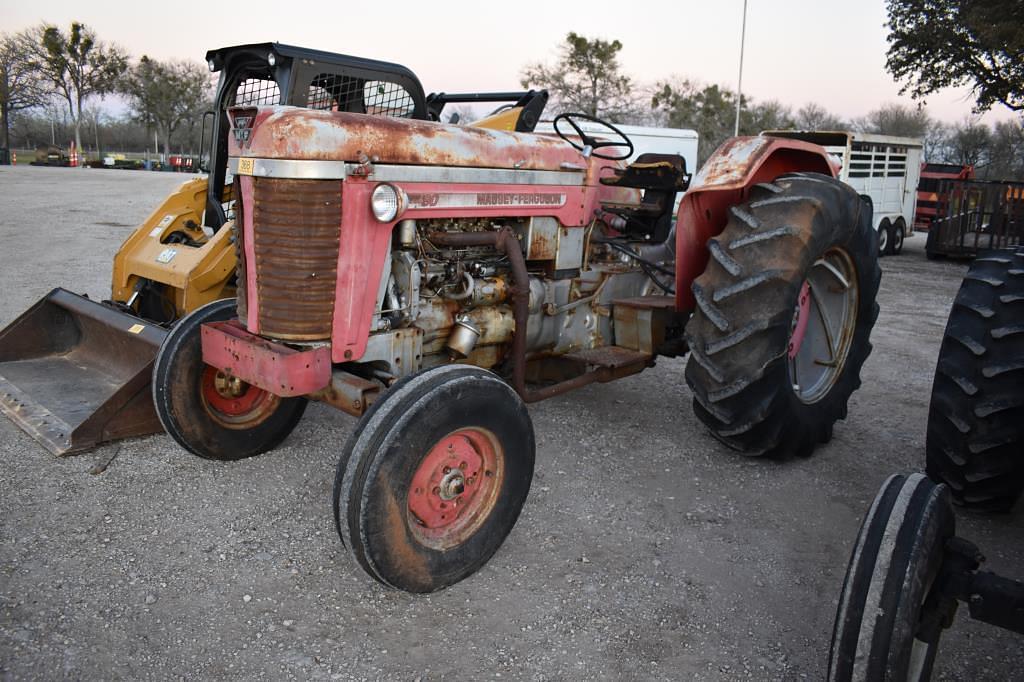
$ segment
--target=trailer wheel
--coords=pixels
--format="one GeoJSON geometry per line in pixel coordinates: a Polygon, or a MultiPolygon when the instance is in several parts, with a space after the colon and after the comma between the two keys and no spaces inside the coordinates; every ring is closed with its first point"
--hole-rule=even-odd
{"type": "Polygon", "coordinates": [[[892,237],[889,243],[889,251],[890,255],[899,255],[902,251],[904,243],[906,229],[905,222],[902,218],[898,218],[890,227],[892,237]]]}
{"type": "Polygon", "coordinates": [[[520,396],[489,371],[465,365],[448,365],[424,371],[398,381],[363,417],[345,445],[337,468],[333,497],[336,525],[340,538],[362,569],[384,585],[412,592],[431,592],[454,584],[480,569],[502,544],[516,522],[528,494],[533,474],[535,444],[532,423],[520,396]]]}
{"type": "Polygon", "coordinates": [[[949,484],[955,502],[980,510],[1009,511],[1024,491],[1024,296],[1024,247],[1015,251],[985,251],[973,261],[954,300],[939,353],[930,404],[926,442],[927,473],[935,480],[949,484]]]}
{"type": "Polygon", "coordinates": [[[306,398],[282,398],[225,375],[202,361],[200,328],[203,323],[234,319],[236,315],[235,300],[223,299],[198,308],[180,321],[165,338],[154,362],[152,385],[154,403],[159,420],[169,435],[186,450],[200,457],[216,460],[239,460],[271,450],[285,439],[299,422],[307,404],[306,398]]]}
{"type": "Polygon", "coordinates": [[[795,174],[755,188],[750,203],[732,208],[730,221],[719,236],[708,241],[711,257],[705,272],[691,285],[698,305],[685,329],[691,353],[685,375],[694,395],[694,411],[718,440],[747,455],[809,455],[817,444],[829,440],[834,422],[846,416],[848,398],[860,384],[859,371],[871,349],[868,337],[879,312],[875,300],[881,275],[876,256],[878,245],[867,205],[846,185],[825,175],[795,174]]]}
{"type": "Polygon", "coordinates": [[[954,535],[955,525],[947,488],[933,483],[920,473],[908,476],[894,475],[885,482],[862,523],[851,557],[840,597],[831,641],[828,677],[829,682],[926,680],[930,678],[943,623],[934,611],[940,609],[940,601],[934,589],[942,562],[946,541],[954,535]]]}
{"type": "Polygon", "coordinates": [[[881,257],[889,254],[890,252],[889,248],[891,241],[891,222],[887,219],[883,219],[879,225],[877,232],[878,234],[878,256],[881,257]]]}

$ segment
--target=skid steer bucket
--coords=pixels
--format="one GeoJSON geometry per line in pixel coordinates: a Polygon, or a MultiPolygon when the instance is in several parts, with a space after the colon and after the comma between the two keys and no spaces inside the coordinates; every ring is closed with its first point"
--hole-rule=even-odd
{"type": "Polygon", "coordinates": [[[162,430],[152,404],[150,384],[153,361],[167,331],[160,327],[57,287],[0,332],[0,410],[54,454],[64,455],[87,449],[99,443],[120,438],[156,433],[162,430]]]}

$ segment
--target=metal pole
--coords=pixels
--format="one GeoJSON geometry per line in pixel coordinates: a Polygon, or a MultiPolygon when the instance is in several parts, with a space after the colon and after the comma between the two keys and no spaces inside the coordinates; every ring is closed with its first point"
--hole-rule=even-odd
{"type": "Polygon", "coordinates": [[[741,50],[740,57],[737,96],[736,115],[735,119],[734,136],[738,136],[739,132],[739,125],[742,97],[742,79],[745,39],[745,29],[747,9],[747,0],[744,0],[742,25],[741,36],[741,50]]]}

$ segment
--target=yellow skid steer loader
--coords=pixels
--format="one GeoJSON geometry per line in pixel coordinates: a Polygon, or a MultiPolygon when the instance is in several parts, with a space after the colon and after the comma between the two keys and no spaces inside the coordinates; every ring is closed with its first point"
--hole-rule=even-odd
{"type": "Polygon", "coordinates": [[[208,176],[188,181],[172,194],[124,241],[113,261],[111,300],[100,303],[58,287],[0,331],[0,410],[54,454],[64,455],[86,450],[101,442],[162,431],[153,408],[150,387],[153,359],[170,327],[183,315],[211,301],[234,295],[236,256],[233,232],[233,189],[227,155],[229,125],[226,109],[237,106],[284,105],[415,119],[437,119],[446,104],[468,102],[506,102],[493,115],[472,124],[480,127],[532,132],[547,100],[547,92],[440,94],[425,96],[419,80],[408,68],[395,64],[273,43],[262,43],[214,49],[205,55],[211,71],[220,73],[207,161],[201,166],[208,176]]]}

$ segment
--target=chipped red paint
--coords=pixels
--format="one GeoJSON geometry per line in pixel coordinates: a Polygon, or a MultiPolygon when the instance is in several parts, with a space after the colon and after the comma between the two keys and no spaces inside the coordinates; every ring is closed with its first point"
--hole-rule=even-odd
{"type": "Polygon", "coordinates": [[[204,323],[201,328],[201,338],[203,362],[247,383],[282,397],[301,396],[318,391],[330,384],[331,372],[330,349],[320,346],[301,351],[272,342],[248,332],[236,321],[204,323]]]}
{"type": "Polygon", "coordinates": [[[414,536],[426,545],[447,549],[463,543],[475,533],[493,510],[503,478],[504,453],[492,432],[481,428],[464,428],[451,433],[433,445],[414,472],[407,496],[407,509],[413,521],[409,526],[414,536]]]}
{"type": "Polygon", "coordinates": [[[391,240],[391,233],[395,223],[381,223],[371,214],[370,195],[377,184],[353,179],[342,183],[342,210],[332,333],[332,361],[345,362],[359,359],[364,354],[376,305],[376,297],[391,240]]]}
{"type": "Polygon", "coordinates": [[[378,163],[556,171],[574,168],[586,171],[587,165],[581,154],[564,141],[554,137],[352,113],[323,111],[281,106],[260,108],[253,122],[249,140],[241,145],[229,135],[229,156],[298,160],[324,160],[357,162],[363,154],[378,163]]]}
{"type": "Polygon", "coordinates": [[[822,147],[802,141],[767,137],[739,137],[728,140],[716,150],[696,175],[679,207],[676,237],[676,310],[691,311],[696,304],[690,286],[706,267],[708,259],[707,241],[722,232],[728,220],[728,209],[747,200],[750,187],[759,183],[770,182],[787,172],[816,172],[834,177],[837,169],[822,147]]]}
{"type": "Polygon", "coordinates": [[[246,298],[246,326],[251,333],[259,333],[258,316],[259,303],[256,278],[255,263],[253,218],[254,196],[254,178],[250,176],[238,176],[241,192],[241,200],[245,209],[242,213],[243,220],[242,231],[242,243],[244,251],[246,298]]]}
{"type": "Polygon", "coordinates": [[[793,328],[788,346],[788,356],[790,360],[794,359],[798,354],[802,345],[806,332],[809,320],[810,302],[810,287],[809,282],[805,280],[802,286],[799,294],[797,307],[794,315],[793,328]]]}

